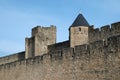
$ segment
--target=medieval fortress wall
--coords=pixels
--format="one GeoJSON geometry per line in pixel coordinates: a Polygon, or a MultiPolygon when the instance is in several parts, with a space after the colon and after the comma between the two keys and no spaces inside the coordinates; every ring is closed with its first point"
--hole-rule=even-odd
{"type": "Polygon", "coordinates": [[[100,40],[104,40],[103,41],[107,40],[107,38],[113,36],[120,35],[120,22],[115,22],[117,23],[114,23],[110,25],[102,26],[104,27],[94,29],[92,25],[91,28],[89,30],[89,35],[88,33],[89,37],[89,43],[100,40]]]}
{"type": "Polygon", "coordinates": [[[120,22],[118,22],[112,24],[110,28],[110,26],[106,26],[102,27],[99,29],[95,29],[92,27],[88,27],[87,29],[80,26],[74,29],[72,28],[70,31],[70,40],[59,43],[56,43],[56,30],[55,26],[51,26],[46,28],[44,27],[36,27],[32,29],[32,34],[31,38],[26,38],[26,51],[24,52],[13,55],[0,58],[0,80],[119,80],[120,78],[120,22]],[[85,39],[85,41],[81,40],[79,39],[85,39]],[[76,39],[71,39],[71,38],[75,38],[76,39]],[[88,38],[86,37],[88,34],[88,38]],[[81,37],[78,36],[79,34],[81,37]],[[5,58],[8,57],[9,59],[5,58]],[[75,33],[71,33],[71,32],[73,32],[75,33]],[[76,37],[77,34],[78,37],[76,37]]]}
{"type": "Polygon", "coordinates": [[[25,51],[21,52],[7,56],[1,57],[0,60],[0,65],[3,64],[10,63],[16,61],[25,59],[25,52],[23,52],[25,51]]]}
{"type": "Polygon", "coordinates": [[[67,49],[57,51],[57,50],[41,56],[33,57],[35,58],[30,58],[23,60],[17,61],[10,63],[5,64],[0,66],[0,80],[41,80],[119,80],[120,78],[119,73],[120,75],[120,36],[116,36],[118,37],[113,37],[109,38],[108,44],[106,45],[105,46],[103,41],[97,41],[88,45],[84,45],[76,46],[75,49],[71,48],[65,48],[67,49]],[[116,42],[114,41],[119,40],[116,42]]]}

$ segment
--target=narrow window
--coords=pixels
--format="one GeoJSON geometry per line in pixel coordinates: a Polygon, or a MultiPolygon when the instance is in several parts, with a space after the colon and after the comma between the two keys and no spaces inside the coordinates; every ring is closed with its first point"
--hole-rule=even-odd
{"type": "Polygon", "coordinates": [[[81,28],[79,28],[79,31],[81,31],[81,28]]]}

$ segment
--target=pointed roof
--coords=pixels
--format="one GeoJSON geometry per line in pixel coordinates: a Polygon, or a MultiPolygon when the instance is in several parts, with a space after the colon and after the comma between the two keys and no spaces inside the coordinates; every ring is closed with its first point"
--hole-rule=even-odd
{"type": "Polygon", "coordinates": [[[71,27],[82,26],[91,26],[89,24],[82,14],[80,13],[75,20],[71,26],[71,27]]]}

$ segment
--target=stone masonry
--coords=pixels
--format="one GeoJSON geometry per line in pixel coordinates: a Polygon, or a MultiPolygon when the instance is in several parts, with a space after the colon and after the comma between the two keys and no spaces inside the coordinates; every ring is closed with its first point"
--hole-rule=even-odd
{"type": "Polygon", "coordinates": [[[52,25],[49,27],[44,27],[38,26],[32,29],[32,37],[31,38],[27,38],[25,39],[26,43],[25,50],[26,48],[26,53],[25,54],[26,58],[28,58],[41,55],[47,53],[47,46],[53,44],[57,43],[56,42],[56,27],[52,25]]]}
{"type": "Polygon", "coordinates": [[[100,28],[94,29],[94,26],[90,26],[87,21],[82,14],[79,14],[69,29],[69,40],[63,42],[57,43],[56,42],[56,27],[54,26],[46,27],[42,27],[38,26],[32,29],[32,34],[31,38],[27,38],[25,39],[26,43],[25,48],[25,52],[22,52],[14,54],[9,56],[1,57],[0,60],[0,80],[120,80],[120,22],[112,23],[114,24],[104,26],[100,28]]]}

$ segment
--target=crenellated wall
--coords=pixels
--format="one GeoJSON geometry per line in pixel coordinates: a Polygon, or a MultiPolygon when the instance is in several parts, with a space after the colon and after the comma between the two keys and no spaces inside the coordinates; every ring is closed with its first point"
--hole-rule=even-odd
{"type": "Polygon", "coordinates": [[[0,65],[3,64],[10,63],[16,61],[25,59],[25,52],[23,52],[25,51],[14,54],[2,57],[0,57],[0,65]]]}
{"type": "Polygon", "coordinates": [[[119,35],[120,35],[120,22],[115,22],[117,23],[114,23],[110,25],[102,26],[104,27],[94,29],[94,26],[91,26],[89,30],[89,35],[88,33],[89,37],[89,43],[96,41],[101,40],[105,41],[108,37],[119,35]]]}
{"type": "Polygon", "coordinates": [[[48,53],[43,55],[30,58],[9,63],[2,65],[0,65],[0,80],[119,80],[120,78],[119,73],[120,75],[120,35],[116,36],[115,36],[107,38],[106,41],[101,40],[93,42],[88,45],[83,45],[75,46],[75,48],[74,49],[69,47],[60,50],[59,48],[55,50],[53,49],[48,53]]]}

